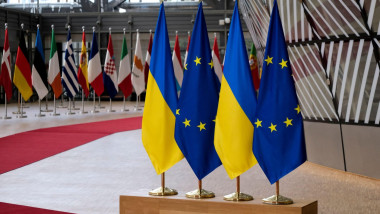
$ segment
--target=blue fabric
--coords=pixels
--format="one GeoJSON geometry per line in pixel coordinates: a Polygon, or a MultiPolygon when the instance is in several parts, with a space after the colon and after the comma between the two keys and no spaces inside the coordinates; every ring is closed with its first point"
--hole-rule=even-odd
{"type": "Polygon", "coordinates": [[[41,38],[39,29],[37,29],[36,43],[35,45],[37,50],[40,54],[42,59],[45,59],[44,55],[44,51],[43,50],[41,38]]]}
{"type": "Polygon", "coordinates": [[[214,136],[215,120],[216,116],[220,85],[219,81],[213,69],[210,65],[212,58],[208,35],[201,2],[199,6],[190,43],[187,61],[188,70],[185,71],[178,106],[179,115],[176,115],[175,138],[178,145],[199,180],[203,178],[222,164],[214,148],[214,136]],[[191,120],[187,123],[191,126],[186,126],[183,122],[191,120]],[[200,64],[195,62],[198,57],[200,64]],[[201,128],[203,125],[205,129],[201,128]]]}
{"type": "Polygon", "coordinates": [[[91,49],[89,58],[89,62],[98,52],[98,48],[97,39],[95,31],[93,33],[93,37],[91,49]]]}
{"type": "Polygon", "coordinates": [[[150,66],[150,71],[156,82],[159,88],[164,99],[167,103],[173,114],[175,115],[178,99],[176,91],[176,82],[173,67],[170,47],[169,42],[169,38],[167,29],[165,14],[164,6],[163,2],[160,6],[160,10],[156,27],[153,41],[160,41],[158,42],[153,42],[151,57],[150,66]]]}
{"type": "Polygon", "coordinates": [[[117,91],[114,84],[109,75],[108,75],[104,72],[102,72],[103,75],[104,85],[107,90],[107,92],[111,99],[113,99],[117,93],[117,91]]]}
{"type": "Polygon", "coordinates": [[[253,125],[254,124],[253,120],[257,104],[256,95],[254,88],[247,52],[246,48],[245,41],[242,31],[239,13],[238,8],[237,1],[236,1],[232,19],[228,41],[226,51],[224,67],[223,72],[226,79],[236,99],[247,116],[253,125]]]}
{"type": "Polygon", "coordinates": [[[274,183],[306,161],[306,157],[303,126],[302,116],[298,109],[298,102],[289,59],[277,4],[275,0],[271,16],[264,59],[262,77],[259,91],[258,104],[256,114],[255,121],[260,120],[262,126],[255,125],[253,147],[253,152],[261,167],[271,184],[274,183]],[[289,125],[284,122],[291,120],[289,125]],[[272,63],[267,59],[272,57],[272,63]]]}

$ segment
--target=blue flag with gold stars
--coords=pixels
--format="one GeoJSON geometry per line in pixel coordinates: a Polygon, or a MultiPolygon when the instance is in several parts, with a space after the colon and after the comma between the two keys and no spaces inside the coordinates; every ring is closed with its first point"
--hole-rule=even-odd
{"type": "Polygon", "coordinates": [[[214,71],[208,35],[201,2],[199,6],[193,30],[188,54],[186,70],[184,71],[184,75],[181,92],[176,113],[175,138],[178,145],[199,180],[202,179],[216,168],[222,164],[214,148],[214,135],[215,121],[217,109],[220,86],[219,80],[214,71]]]}
{"type": "Polygon", "coordinates": [[[275,0],[271,16],[264,59],[262,77],[259,91],[258,104],[256,112],[253,148],[254,155],[271,184],[274,183],[306,161],[306,156],[302,116],[301,116],[294,83],[284,36],[277,4],[275,0]]]}

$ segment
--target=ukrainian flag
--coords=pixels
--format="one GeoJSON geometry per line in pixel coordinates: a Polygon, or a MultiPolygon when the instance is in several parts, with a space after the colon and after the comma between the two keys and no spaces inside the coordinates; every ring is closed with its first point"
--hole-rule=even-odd
{"type": "Polygon", "coordinates": [[[252,151],[253,135],[254,130],[253,121],[257,103],[256,96],[249,64],[244,38],[241,27],[237,2],[236,1],[232,19],[226,51],[224,69],[224,75],[222,79],[218,109],[216,119],[214,144],[217,152],[228,174],[231,179],[235,178],[249,169],[257,163],[252,151]]]}
{"type": "Polygon", "coordinates": [[[183,156],[174,138],[175,120],[175,115],[178,99],[177,97],[176,84],[168,35],[164,7],[163,2],[160,7],[160,11],[154,36],[154,41],[152,50],[146,97],[143,116],[142,129],[142,138],[143,144],[148,154],[157,173],[160,174],[166,171],[183,158],[183,156]]]}

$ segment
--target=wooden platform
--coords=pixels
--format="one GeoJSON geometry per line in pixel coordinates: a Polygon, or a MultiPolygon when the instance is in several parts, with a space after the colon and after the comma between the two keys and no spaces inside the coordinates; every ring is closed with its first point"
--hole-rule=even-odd
{"type": "Polygon", "coordinates": [[[120,214],[141,214],[139,213],[148,214],[235,214],[273,214],[271,213],[280,214],[318,214],[318,205],[317,201],[313,201],[295,200],[295,203],[291,205],[269,205],[263,204],[260,198],[255,198],[255,200],[246,202],[232,202],[224,201],[222,196],[211,199],[188,199],[181,193],[177,196],[160,197],[154,196],[150,196],[146,193],[142,194],[120,195],[120,214]]]}

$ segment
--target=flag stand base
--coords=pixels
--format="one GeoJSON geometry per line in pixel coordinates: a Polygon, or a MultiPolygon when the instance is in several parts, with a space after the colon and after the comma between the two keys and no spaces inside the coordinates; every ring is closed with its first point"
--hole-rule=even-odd
{"type": "Polygon", "coordinates": [[[284,205],[293,204],[293,200],[289,198],[282,196],[279,193],[279,181],[277,181],[276,184],[276,195],[271,196],[267,198],[262,199],[263,203],[265,204],[280,205],[284,205]]]}
{"type": "Polygon", "coordinates": [[[250,195],[243,193],[239,192],[241,193],[234,192],[236,193],[232,193],[228,195],[225,195],[223,199],[227,201],[250,201],[255,199],[250,195]]]}
{"type": "Polygon", "coordinates": [[[162,187],[158,187],[160,188],[157,188],[151,191],[149,191],[149,195],[156,196],[165,196],[176,195],[179,193],[174,189],[173,189],[166,187],[164,188],[164,192],[162,187]]]}
{"type": "Polygon", "coordinates": [[[284,205],[293,204],[293,200],[289,198],[279,195],[275,195],[271,196],[267,198],[262,199],[263,203],[267,204],[280,205],[284,205]]]}
{"type": "Polygon", "coordinates": [[[190,192],[186,193],[186,197],[189,198],[199,199],[206,198],[214,198],[215,196],[215,194],[213,192],[202,189],[197,189],[195,190],[194,190],[190,192]]]}

